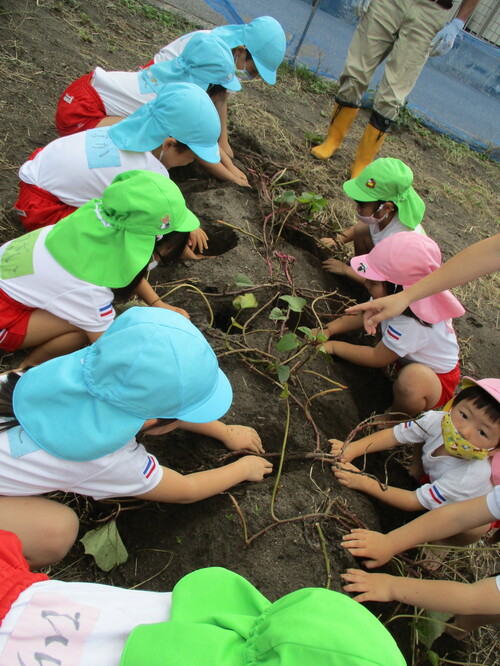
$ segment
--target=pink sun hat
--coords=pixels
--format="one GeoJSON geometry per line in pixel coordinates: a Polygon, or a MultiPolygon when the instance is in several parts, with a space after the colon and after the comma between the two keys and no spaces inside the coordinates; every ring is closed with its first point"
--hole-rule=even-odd
{"type": "MultiPolygon", "coordinates": [[[[496,378],[488,378],[477,380],[466,375],[462,380],[460,385],[460,389],[468,388],[468,387],[476,385],[485,391],[497,401],[500,403],[500,379],[496,378]]],[[[491,475],[494,485],[500,485],[500,452],[498,452],[492,457],[491,464],[492,473],[491,475]]]]}
{"type": "MultiPolygon", "coordinates": [[[[427,236],[413,232],[399,232],[386,238],[379,243],[367,254],[353,257],[350,262],[354,270],[364,278],[375,281],[388,281],[406,288],[412,285],[437,269],[441,266],[441,251],[436,242],[427,236]]],[[[466,312],[459,301],[449,290],[416,301],[409,306],[412,312],[425,322],[436,324],[447,319],[461,316],[466,312]]]]}

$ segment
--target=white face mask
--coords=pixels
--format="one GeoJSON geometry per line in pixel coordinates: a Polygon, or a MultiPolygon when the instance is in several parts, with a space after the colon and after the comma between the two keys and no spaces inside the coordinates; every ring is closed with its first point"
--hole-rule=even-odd
{"type": "MultiPolygon", "coordinates": [[[[374,215],[370,216],[361,216],[356,210],[356,216],[358,220],[366,224],[372,225],[379,224],[384,221],[387,217],[389,213],[385,213],[382,217],[378,218],[374,217],[374,215]]],[[[375,212],[375,214],[380,211],[384,204],[381,204],[375,212]]]]}
{"type": "Polygon", "coordinates": [[[150,271],[157,267],[159,262],[155,260],[151,260],[147,267],[148,272],[149,271],[150,271]]]}
{"type": "Polygon", "coordinates": [[[237,58],[235,55],[234,59],[235,67],[235,74],[239,81],[242,82],[247,82],[253,80],[253,78],[246,69],[246,65],[243,69],[238,69],[237,64],[237,58]]]}

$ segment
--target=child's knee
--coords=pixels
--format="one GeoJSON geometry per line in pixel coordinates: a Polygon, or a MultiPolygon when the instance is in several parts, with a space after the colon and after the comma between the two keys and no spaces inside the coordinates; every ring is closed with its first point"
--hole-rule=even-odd
{"type": "Polygon", "coordinates": [[[78,517],[74,511],[65,505],[59,505],[57,513],[44,529],[44,540],[34,553],[27,553],[27,557],[28,561],[32,567],[36,568],[53,564],[63,559],[74,544],[78,535],[79,525],[79,521],[78,517]]]}

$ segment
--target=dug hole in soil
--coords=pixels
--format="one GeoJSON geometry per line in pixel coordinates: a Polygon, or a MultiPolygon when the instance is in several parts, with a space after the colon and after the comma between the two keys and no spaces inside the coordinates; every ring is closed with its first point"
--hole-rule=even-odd
{"type": "MultiPolygon", "coordinates": [[[[60,577],[169,591],[182,576],[202,566],[224,566],[245,576],[272,600],[301,587],[327,585],[341,591],[340,572],[358,564],[340,545],[341,536],[356,525],[386,531],[411,518],[341,486],[334,480],[327,457],[329,437],[343,439],[366,417],[391,405],[391,383],[381,370],[361,368],[339,360],[328,362],[297,328],[312,327],[342,312],[350,301],[366,299],[366,292],[324,272],[320,262],[330,254],[314,240],[352,224],[353,209],[340,190],[368,115],[363,113],[339,155],[326,164],[312,160],[304,137],[311,129],[325,129],[333,92],[316,93],[287,74],[275,88],[253,83],[230,100],[230,139],[240,166],[247,171],[252,189],[216,182],[194,165],[170,172],[209,236],[208,257],[157,270],[149,277],[169,303],[185,308],[209,340],[233,386],[234,402],[223,422],[256,427],[274,467],[273,474],[260,484],[246,483],[216,497],[191,505],[156,505],[136,501],[96,502],[67,497],[82,515],[82,533],[115,516],[130,559],[107,575],[100,572],[78,544],[54,573],[60,577]],[[278,204],[275,198],[287,190],[321,193],[329,206],[313,214],[305,204],[278,204]],[[282,336],[297,331],[303,346],[280,352],[276,347],[282,336]],[[302,296],[307,303],[301,314],[289,310],[280,296],[302,296]],[[232,301],[250,292],[257,299],[254,307],[237,310],[232,301]],[[278,365],[289,366],[288,396],[277,376],[278,365]],[[278,487],[274,488],[283,445],[286,450],[278,487]],[[281,308],[287,320],[269,318],[273,308],[281,308]],[[241,286],[244,275],[252,285],[241,286]]],[[[194,28],[180,19],[162,36],[154,19],[140,12],[145,3],[51,2],[21,6],[12,0],[4,0],[1,67],[5,90],[0,121],[2,179],[0,193],[3,208],[2,243],[22,232],[12,209],[18,189],[17,169],[34,149],[56,138],[53,117],[58,96],[69,82],[98,65],[110,70],[135,70],[171,39],[194,28]]],[[[425,228],[440,244],[446,257],[495,231],[494,215],[482,214],[480,226],[470,226],[476,210],[451,195],[447,200],[434,195],[439,183],[456,181],[457,169],[438,148],[409,130],[389,138],[380,155],[401,157],[415,170],[417,191],[428,201],[425,228]]],[[[217,442],[176,431],[162,440],[149,438],[145,445],[163,464],[183,473],[210,468],[235,459],[217,442]]],[[[471,301],[468,315],[457,324],[459,335],[473,347],[466,360],[464,373],[490,377],[498,356],[494,312],[471,301]]],[[[400,464],[381,455],[368,457],[367,470],[402,487],[414,488],[400,464]]],[[[495,167],[470,159],[462,166],[469,178],[483,186],[498,175],[495,167]]],[[[389,625],[404,652],[409,655],[409,629],[405,620],[389,625]]],[[[369,609],[387,619],[395,606],[368,604],[369,609]]],[[[3,367],[14,367],[15,356],[2,358],[3,367]]],[[[361,332],[348,339],[372,344],[361,332]]]]}

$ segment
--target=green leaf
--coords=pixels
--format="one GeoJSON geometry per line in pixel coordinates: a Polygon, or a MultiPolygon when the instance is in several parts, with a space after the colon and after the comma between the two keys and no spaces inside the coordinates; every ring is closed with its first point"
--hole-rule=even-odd
{"type": "Polygon", "coordinates": [[[303,326],[301,326],[296,329],[303,333],[310,340],[315,340],[316,338],[309,327],[303,326]]]}
{"type": "Polygon", "coordinates": [[[276,367],[278,378],[280,384],[285,384],[285,383],[289,378],[290,374],[290,370],[289,366],[285,365],[277,365],[276,367]]]}
{"type": "Polygon", "coordinates": [[[274,308],[273,308],[269,316],[269,319],[274,321],[279,320],[286,320],[286,316],[280,308],[276,307],[274,308]]]}
{"type": "Polygon", "coordinates": [[[280,300],[287,302],[289,307],[292,311],[300,313],[303,309],[307,303],[305,299],[300,297],[286,295],[284,296],[280,296],[280,300]]]}
{"type": "Polygon", "coordinates": [[[449,619],[450,615],[449,613],[445,613],[432,611],[425,611],[414,621],[414,626],[417,632],[418,641],[430,649],[435,640],[444,633],[445,627],[444,622],[449,619]]]}
{"type": "Polygon", "coordinates": [[[283,193],[283,194],[276,196],[274,200],[275,200],[276,203],[284,203],[290,205],[294,203],[296,199],[296,195],[294,191],[292,190],[288,190],[283,193]]]}
{"type": "Polygon", "coordinates": [[[238,323],[234,317],[231,317],[231,327],[234,327],[239,329],[241,330],[245,329],[243,328],[245,327],[238,323]]]}
{"type": "Polygon", "coordinates": [[[288,386],[285,382],[284,388],[280,396],[281,399],[286,399],[289,397],[289,393],[288,386]]]}
{"type": "Polygon", "coordinates": [[[257,307],[258,303],[255,297],[252,293],[243,294],[238,296],[234,299],[232,303],[235,309],[239,310],[253,308],[257,307]]]}
{"type": "Polygon", "coordinates": [[[440,656],[435,652],[431,650],[428,650],[427,654],[427,658],[428,658],[432,666],[440,666],[441,660],[440,656]]]}
{"type": "Polygon", "coordinates": [[[253,284],[249,277],[244,274],[240,273],[235,276],[235,284],[239,287],[244,287],[242,288],[254,286],[253,285],[253,284]]]}
{"type": "Polygon", "coordinates": [[[93,556],[98,567],[104,571],[109,571],[114,567],[127,561],[128,557],[128,553],[117,530],[116,521],[112,521],[102,526],[88,532],[82,537],[81,541],[85,549],[85,553],[93,556]]]}
{"type": "Polygon", "coordinates": [[[297,335],[294,333],[290,333],[283,336],[278,342],[276,346],[278,351],[288,351],[294,349],[300,345],[297,335]]]}

